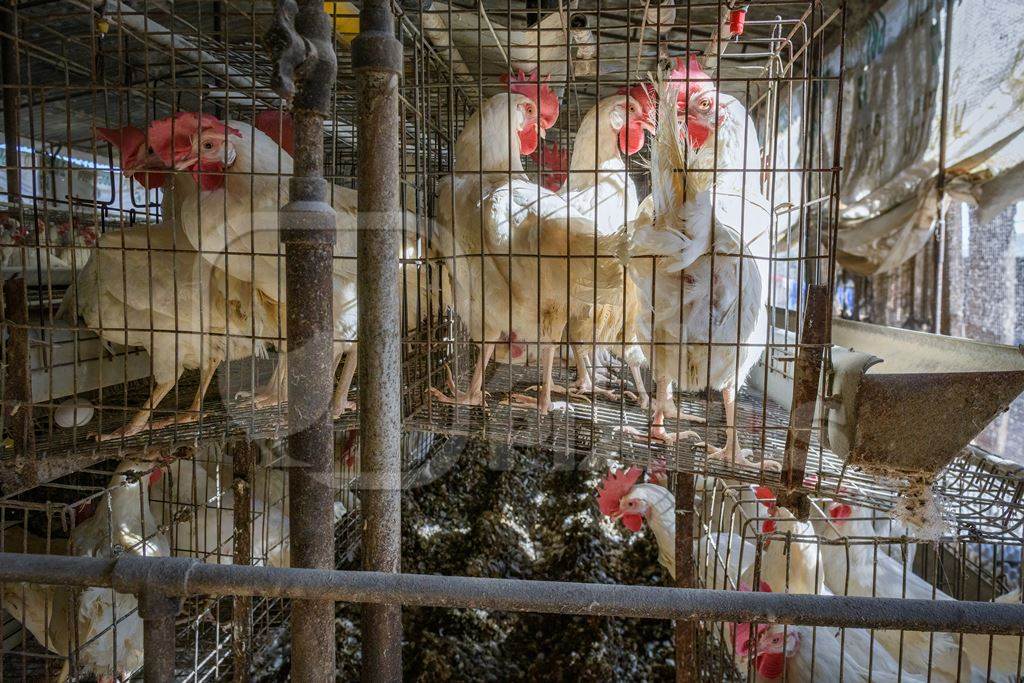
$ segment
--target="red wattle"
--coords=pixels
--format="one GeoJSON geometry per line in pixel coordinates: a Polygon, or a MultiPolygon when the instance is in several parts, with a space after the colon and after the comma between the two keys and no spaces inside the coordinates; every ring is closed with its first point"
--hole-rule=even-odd
{"type": "Polygon", "coordinates": [[[622,516],[621,520],[624,526],[631,531],[638,532],[642,529],[643,523],[643,519],[641,515],[637,514],[626,514],[622,516]]]}
{"type": "Polygon", "coordinates": [[[765,653],[757,656],[756,661],[756,669],[763,678],[768,679],[776,679],[781,677],[785,668],[785,655],[782,653],[765,653]]]}
{"type": "Polygon", "coordinates": [[[645,145],[645,133],[639,121],[622,127],[619,132],[618,137],[619,150],[628,156],[636,153],[645,145]]]}
{"type": "Polygon", "coordinates": [[[711,132],[709,128],[701,124],[688,122],[687,129],[691,148],[698,149],[704,146],[710,136],[711,132]]]}
{"type": "Polygon", "coordinates": [[[218,162],[207,164],[200,160],[193,168],[192,174],[202,191],[211,191],[221,189],[225,186],[225,177],[223,173],[225,169],[223,163],[218,162]]]}
{"type": "Polygon", "coordinates": [[[518,132],[520,143],[520,155],[525,156],[532,154],[536,149],[538,145],[539,137],[536,125],[531,125],[526,128],[518,132]]]}
{"type": "Polygon", "coordinates": [[[156,189],[162,187],[166,182],[167,178],[167,174],[162,172],[138,172],[132,177],[141,185],[147,189],[156,189]]]}

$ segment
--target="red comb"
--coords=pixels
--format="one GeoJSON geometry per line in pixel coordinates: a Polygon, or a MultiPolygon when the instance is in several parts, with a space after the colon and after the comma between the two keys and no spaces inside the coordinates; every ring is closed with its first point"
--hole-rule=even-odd
{"type": "MultiPolygon", "coordinates": [[[[598,502],[600,510],[604,515],[614,517],[619,515],[621,511],[620,504],[621,499],[630,492],[641,476],[642,472],[639,468],[630,467],[625,470],[615,471],[610,471],[603,481],[598,493],[598,502]]],[[[639,531],[642,526],[642,518],[634,513],[620,516],[623,524],[632,531],[639,531]]]]}
{"type": "Polygon", "coordinates": [[[542,128],[547,129],[551,127],[558,118],[560,106],[558,96],[548,86],[546,82],[539,81],[537,69],[526,74],[521,68],[516,75],[512,76],[506,74],[501,77],[502,82],[508,86],[509,91],[529,97],[535,101],[538,107],[540,124],[542,128]]]}
{"type": "MultiPolygon", "coordinates": [[[[138,128],[130,125],[118,129],[96,127],[97,138],[106,141],[117,147],[121,156],[121,164],[122,172],[129,170],[136,170],[143,161],[146,145],[146,133],[138,128]]],[[[148,172],[146,173],[136,173],[133,177],[144,187],[151,189],[159,188],[165,183],[166,177],[162,172],[148,172]]]]}
{"type": "MultiPolygon", "coordinates": [[[[701,67],[695,54],[691,53],[688,57],[688,62],[684,64],[683,57],[676,57],[675,66],[669,74],[669,79],[679,82],[681,90],[686,85],[685,94],[686,98],[698,91],[713,87],[712,80],[701,67]]],[[[684,98],[682,90],[679,97],[684,98]]]]}
{"type": "Polygon", "coordinates": [[[191,147],[191,138],[201,131],[214,131],[226,136],[231,135],[242,137],[241,132],[211,114],[191,112],[179,112],[177,115],[153,121],[149,130],[151,143],[156,152],[167,165],[172,165],[177,158],[191,147]]]}
{"type": "Polygon", "coordinates": [[[562,148],[555,142],[540,146],[530,155],[538,164],[542,170],[541,182],[544,187],[554,192],[558,191],[562,186],[567,178],[567,174],[569,159],[568,151],[562,148]]]}
{"type": "Polygon", "coordinates": [[[754,488],[755,494],[759,501],[767,507],[772,514],[776,507],[776,496],[771,488],[763,486],[758,486],[754,488]]]}
{"type": "Polygon", "coordinates": [[[294,157],[294,124],[291,114],[274,109],[259,112],[254,121],[254,127],[266,134],[281,146],[283,150],[294,157]]]}
{"type": "Polygon", "coordinates": [[[647,83],[632,86],[628,90],[624,89],[619,92],[628,95],[639,102],[645,114],[647,114],[657,106],[657,91],[653,84],[647,83]]]}
{"type": "Polygon", "coordinates": [[[145,143],[145,133],[140,129],[130,125],[119,129],[115,128],[108,128],[96,127],[95,131],[98,138],[110,143],[118,148],[123,155],[131,154],[137,151],[138,147],[145,143]]]}

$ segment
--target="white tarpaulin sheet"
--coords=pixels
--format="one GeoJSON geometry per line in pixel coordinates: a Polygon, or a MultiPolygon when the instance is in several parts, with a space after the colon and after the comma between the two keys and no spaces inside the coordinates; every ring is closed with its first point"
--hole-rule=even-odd
{"type": "MultiPolygon", "coordinates": [[[[892,270],[917,253],[931,236],[937,216],[936,185],[942,112],[942,72],[946,1],[942,0],[892,0],[847,39],[841,129],[841,208],[837,250],[841,264],[864,275],[892,270]]],[[[961,0],[954,4],[946,148],[947,181],[951,197],[981,202],[983,218],[1024,197],[1022,183],[1003,181],[1022,174],[1015,168],[1024,165],[1024,15],[1024,2],[994,2],[990,0],[961,0]]],[[[799,167],[801,160],[801,135],[787,135],[784,129],[777,163],[799,167]]],[[[836,101],[833,87],[821,114],[824,150],[831,150],[836,101]]],[[[797,97],[797,104],[781,112],[792,128],[801,131],[802,103],[797,97]]],[[[829,58],[826,73],[838,73],[838,50],[829,58]]]]}

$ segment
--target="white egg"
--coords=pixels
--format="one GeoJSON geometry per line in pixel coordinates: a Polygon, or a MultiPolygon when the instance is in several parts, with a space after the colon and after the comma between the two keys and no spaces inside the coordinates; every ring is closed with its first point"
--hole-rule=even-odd
{"type": "Polygon", "coordinates": [[[87,400],[83,399],[72,398],[65,401],[58,406],[54,413],[54,420],[60,427],[65,428],[80,427],[85,425],[90,422],[94,415],[95,409],[93,405],[87,400]]]}

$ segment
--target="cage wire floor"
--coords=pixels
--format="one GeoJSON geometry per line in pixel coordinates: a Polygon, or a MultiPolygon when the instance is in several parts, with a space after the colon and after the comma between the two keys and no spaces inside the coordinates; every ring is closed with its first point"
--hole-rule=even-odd
{"type": "MultiPolygon", "coordinates": [[[[778,473],[710,457],[697,439],[667,444],[639,439],[621,431],[624,426],[647,432],[650,412],[628,397],[615,401],[596,396],[569,399],[567,410],[554,409],[542,418],[533,407],[506,404],[509,393],[522,393],[539,382],[538,367],[491,362],[485,378],[486,407],[451,405],[436,400],[422,401],[406,420],[407,428],[491,439],[510,444],[540,446],[562,453],[590,456],[597,467],[609,462],[645,466],[664,464],[667,469],[771,486],[781,484],[778,473]]],[[[931,486],[947,524],[946,539],[1017,544],[1024,542],[1024,467],[1000,459],[975,448],[967,448],[942,471],[931,486]]],[[[881,478],[850,466],[820,442],[816,425],[808,454],[804,490],[813,497],[846,502],[886,512],[893,512],[912,483],[899,477],[881,478]]],[[[788,411],[748,384],[740,390],[737,401],[737,427],[741,446],[751,450],[755,458],[783,462],[789,418],[788,411]]],[[[666,418],[665,427],[668,432],[693,430],[711,447],[720,447],[725,441],[724,414],[720,395],[676,397],[682,414],[700,417],[707,423],[666,418]]],[[[574,379],[576,371],[555,360],[555,384],[565,388],[574,379]]],[[[458,363],[457,386],[465,390],[473,366],[469,357],[458,363]]],[[[632,387],[620,371],[613,381],[616,394],[632,387]]],[[[445,388],[443,368],[434,368],[434,387],[445,388]]],[[[565,395],[553,394],[552,401],[565,401],[565,395]]],[[[644,378],[651,391],[650,377],[644,378]]]]}
{"type": "MultiPolygon", "coordinates": [[[[262,439],[278,439],[287,436],[287,402],[255,410],[236,397],[236,392],[251,389],[253,383],[248,360],[224,365],[216,374],[207,392],[198,418],[190,422],[181,422],[157,429],[146,429],[136,435],[97,441],[96,433],[109,434],[128,422],[148,397],[151,385],[148,379],[108,387],[80,395],[94,403],[96,414],[88,424],[82,427],[63,429],[51,421],[53,407],[35,407],[37,432],[33,462],[23,464],[18,473],[12,470],[0,479],[0,494],[9,495],[30,486],[45,482],[112,457],[127,457],[153,451],[171,451],[178,447],[210,443],[224,443],[235,438],[262,439]]],[[[153,414],[153,420],[186,415],[199,384],[199,371],[186,372],[153,414]]],[[[359,427],[357,414],[349,412],[335,422],[339,432],[359,427]]],[[[260,361],[255,377],[259,386],[269,378],[272,363],[260,361]]],[[[6,443],[0,465],[14,459],[13,446],[6,443]]]]}
{"type": "MultiPolygon", "coordinates": [[[[466,387],[472,367],[471,358],[460,350],[457,364],[448,344],[431,344],[431,353],[423,353],[422,340],[408,340],[403,364],[405,429],[444,435],[475,436],[511,444],[545,447],[568,455],[590,455],[598,465],[610,461],[646,466],[663,461],[669,469],[754,483],[779,484],[778,473],[706,457],[706,449],[689,440],[673,444],[649,443],[622,432],[623,425],[645,432],[649,424],[649,412],[630,399],[571,398],[567,410],[554,410],[542,418],[535,409],[501,403],[512,391],[521,393],[539,381],[537,366],[490,363],[485,388],[489,393],[486,407],[455,406],[428,399],[427,386],[444,387],[444,363],[457,370],[459,386],[466,387]]],[[[85,427],[64,430],[51,423],[47,409],[38,407],[35,458],[25,470],[5,467],[4,496],[108,459],[207,443],[223,443],[233,438],[278,439],[287,435],[287,404],[255,410],[234,399],[235,392],[265,380],[273,364],[263,361],[254,376],[249,362],[232,363],[218,371],[204,402],[201,419],[100,442],[92,436],[99,428],[108,433],[127,421],[149,394],[148,380],[103,389],[102,402],[97,392],[86,396],[97,403],[97,416],[85,427]]],[[[1024,538],[1024,467],[969,447],[943,470],[932,485],[950,528],[948,537],[972,541],[1021,543],[1024,538]]],[[[807,461],[805,487],[810,494],[889,512],[899,503],[909,482],[896,478],[884,479],[848,466],[820,442],[815,428],[807,461]]],[[[783,462],[789,412],[749,385],[738,392],[737,425],[741,445],[752,450],[755,458],[783,462]]],[[[724,415],[720,397],[678,396],[681,412],[706,419],[706,424],[665,418],[668,431],[694,430],[712,447],[724,444],[724,415]]],[[[186,412],[198,385],[198,373],[187,373],[156,413],[157,418],[186,412]]],[[[358,412],[347,413],[335,422],[338,432],[358,428],[358,412]]],[[[556,383],[565,388],[576,374],[563,363],[556,363],[556,383]]],[[[633,388],[621,369],[612,369],[617,393],[633,388]]],[[[6,446],[4,458],[11,459],[11,447],[6,446]]]]}
{"type": "MultiPolygon", "coordinates": [[[[231,674],[233,665],[232,644],[231,598],[213,599],[197,597],[187,600],[177,621],[175,680],[198,683],[202,681],[223,680],[231,674]]],[[[86,495],[104,490],[117,461],[108,460],[2,501],[2,505],[36,510],[38,514],[29,517],[27,529],[45,536],[42,519],[86,495]]],[[[18,622],[5,612],[0,612],[0,622],[4,642],[0,680],[55,680],[65,660],[48,651],[23,630],[18,622]]],[[[287,639],[290,602],[279,598],[254,598],[252,604],[252,669],[273,669],[275,657],[287,639]]],[[[358,458],[341,483],[348,512],[335,524],[335,555],[338,566],[351,563],[361,544],[362,519],[354,492],[359,470],[358,458]]],[[[441,448],[446,440],[434,434],[411,432],[404,437],[403,486],[410,487],[423,476],[431,461],[431,454],[441,448]]]]}

